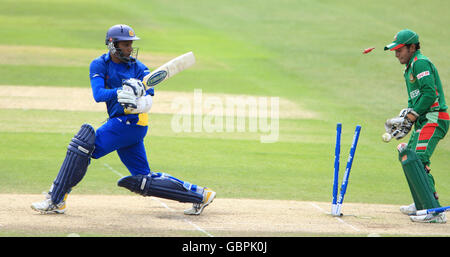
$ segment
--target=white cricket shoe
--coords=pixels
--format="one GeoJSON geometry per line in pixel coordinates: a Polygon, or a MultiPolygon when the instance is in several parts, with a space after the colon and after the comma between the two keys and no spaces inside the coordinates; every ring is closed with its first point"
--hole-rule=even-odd
{"type": "Polygon", "coordinates": [[[46,199],[40,202],[38,202],[32,203],[31,208],[34,210],[44,214],[52,214],[50,213],[63,214],[66,210],[66,206],[65,201],[67,197],[67,193],[65,196],[62,202],[60,203],[55,205],[51,200],[51,198],[50,194],[46,194],[46,199]]]}
{"type": "Polygon", "coordinates": [[[415,215],[417,210],[414,203],[411,204],[407,206],[401,206],[400,209],[401,212],[406,215],[415,215]]]}
{"type": "Polygon", "coordinates": [[[186,215],[200,215],[205,207],[212,203],[216,195],[216,192],[215,192],[210,189],[206,187],[204,188],[203,197],[203,201],[200,203],[194,203],[192,208],[185,210],[184,213],[186,215]]]}
{"type": "Polygon", "coordinates": [[[446,216],[444,212],[436,214],[429,214],[417,216],[410,216],[411,221],[415,222],[426,223],[446,223],[446,216]]]}

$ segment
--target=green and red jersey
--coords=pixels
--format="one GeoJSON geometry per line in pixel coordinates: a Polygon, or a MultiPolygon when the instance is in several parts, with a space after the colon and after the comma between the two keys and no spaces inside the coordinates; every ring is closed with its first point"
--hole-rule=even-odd
{"type": "Polygon", "coordinates": [[[419,117],[415,124],[415,129],[408,143],[408,147],[415,150],[424,165],[430,165],[430,158],[437,144],[446,134],[448,130],[450,117],[447,111],[447,107],[442,86],[437,69],[431,61],[418,50],[417,50],[410,60],[405,69],[404,76],[406,83],[408,95],[408,107],[411,108],[419,114],[419,117]]]}
{"type": "Polygon", "coordinates": [[[420,50],[417,50],[410,60],[405,69],[404,76],[406,83],[408,95],[408,107],[411,108],[421,116],[425,115],[430,112],[440,112],[444,111],[448,108],[445,101],[444,94],[438,72],[433,63],[425,56],[421,54],[420,50]]]}

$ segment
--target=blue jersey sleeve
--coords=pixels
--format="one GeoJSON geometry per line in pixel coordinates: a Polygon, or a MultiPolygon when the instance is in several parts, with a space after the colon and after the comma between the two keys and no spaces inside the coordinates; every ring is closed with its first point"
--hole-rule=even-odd
{"type": "Polygon", "coordinates": [[[148,67],[138,60],[136,60],[137,69],[136,74],[137,72],[136,77],[137,79],[141,80],[147,75],[150,73],[150,69],[148,67]]]}
{"type": "Polygon", "coordinates": [[[90,79],[93,95],[96,102],[104,102],[118,98],[117,97],[117,91],[119,88],[110,89],[106,88],[105,84],[107,73],[107,69],[105,63],[100,57],[91,62],[90,67],[90,79]]]}

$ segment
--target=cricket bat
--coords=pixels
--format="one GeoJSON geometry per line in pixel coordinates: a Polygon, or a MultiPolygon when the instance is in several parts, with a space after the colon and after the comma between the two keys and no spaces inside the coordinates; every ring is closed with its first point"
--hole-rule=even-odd
{"type": "Polygon", "coordinates": [[[195,62],[195,57],[193,52],[188,52],[171,60],[144,77],[143,80],[144,85],[146,85],[147,89],[156,85],[164,81],[182,71],[192,66],[195,62]]]}

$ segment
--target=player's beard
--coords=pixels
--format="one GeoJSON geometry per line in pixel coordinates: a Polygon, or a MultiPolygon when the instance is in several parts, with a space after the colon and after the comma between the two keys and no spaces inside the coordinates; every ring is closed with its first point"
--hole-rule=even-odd
{"type": "Polygon", "coordinates": [[[116,48],[116,49],[115,53],[114,53],[117,58],[123,62],[127,63],[130,62],[135,62],[137,58],[138,54],[138,50],[140,50],[136,47],[133,47],[131,53],[129,54],[124,53],[120,48],[116,48]]]}
{"type": "Polygon", "coordinates": [[[124,53],[122,50],[113,43],[111,42],[108,46],[108,48],[112,54],[116,57],[122,62],[126,63],[131,62],[135,62],[137,58],[139,48],[137,47],[133,47],[131,53],[129,54],[124,53]]]}

